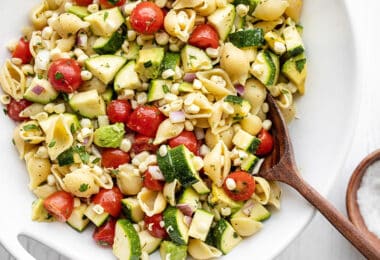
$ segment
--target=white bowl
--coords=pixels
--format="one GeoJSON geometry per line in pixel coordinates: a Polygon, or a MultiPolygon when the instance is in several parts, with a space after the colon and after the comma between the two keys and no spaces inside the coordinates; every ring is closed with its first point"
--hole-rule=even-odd
{"type": "MultiPolygon", "coordinates": [[[[298,119],[293,122],[290,128],[298,165],[303,175],[308,182],[324,194],[326,194],[341,166],[351,137],[358,99],[358,89],[357,85],[355,47],[349,18],[343,1],[317,0],[319,1],[306,1],[303,13],[304,37],[307,49],[309,72],[306,95],[299,100],[298,119]]],[[[78,233],[66,225],[59,223],[48,224],[34,223],[30,220],[31,203],[35,199],[27,187],[28,179],[24,164],[19,160],[15,149],[12,144],[12,132],[15,124],[1,113],[0,162],[2,168],[0,176],[0,195],[2,208],[0,216],[0,240],[15,257],[28,260],[29,256],[20,245],[17,239],[18,234],[26,234],[46,244],[72,259],[113,259],[111,250],[98,247],[91,238],[91,229],[82,234],[78,233]]],[[[282,209],[265,222],[263,230],[253,237],[244,241],[224,259],[269,259],[275,256],[295,238],[311,219],[314,211],[297,193],[283,185],[282,209]]],[[[27,22],[27,15],[31,7],[39,2],[38,0],[9,0],[2,2],[0,12],[0,33],[1,39],[0,58],[2,63],[9,54],[4,48],[9,40],[19,38],[21,29],[27,22]]]]}

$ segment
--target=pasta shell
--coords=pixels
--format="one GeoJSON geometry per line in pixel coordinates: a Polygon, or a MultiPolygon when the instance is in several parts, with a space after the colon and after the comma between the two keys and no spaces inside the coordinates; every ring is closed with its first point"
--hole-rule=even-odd
{"type": "Polygon", "coordinates": [[[163,194],[160,192],[150,190],[144,187],[138,194],[137,197],[138,200],[141,208],[145,213],[146,215],[151,216],[158,214],[164,211],[166,207],[167,204],[163,194]]]}
{"type": "Polygon", "coordinates": [[[65,1],[63,0],[45,0],[45,1],[47,5],[50,10],[55,10],[59,8],[61,6],[62,6],[65,1]]]}
{"type": "Polygon", "coordinates": [[[268,205],[274,206],[275,208],[279,210],[280,208],[281,189],[281,188],[277,182],[271,181],[269,182],[270,188],[270,197],[269,195],[268,205]]]}
{"type": "Polygon", "coordinates": [[[216,0],[203,0],[203,4],[199,6],[194,8],[199,15],[204,16],[208,16],[212,14],[217,8],[216,0]]]}
{"type": "Polygon", "coordinates": [[[188,247],[188,251],[191,256],[195,259],[203,260],[217,258],[222,256],[222,252],[216,248],[207,244],[204,242],[198,239],[190,239],[189,242],[188,247]]]}
{"type": "Polygon", "coordinates": [[[215,146],[204,158],[204,171],[206,175],[208,175],[211,180],[219,187],[221,187],[230,171],[231,165],[230,153],[228,149],[223,142],[224,141],[219,141],[215,146]]]}
{"type": "Polygon", "coordinates": [[[14,129],[13,136],[13,141],[19,154],[19,158],[22,159],[24,158],[26,154],[36,147],[36,146],[30,143],[25,142],[21,137],[20,134],[21,124],[14,129]]]}
{"type": "Polygon", "coordinates": [[[265,21],[259,22],[254,24],[254,28],[259,28],[263,29],[264,33],[266,33],[275,29],[278,25],[283,24],[284,20],[284,19],[280,17],[280,18],[273,21],[265,21]]]}
{"type": "Polygon", "coordinates": [[[226,130],[231,128],[233,121],[231,117],[226,117],[224,113],[224,109],[223,106],[224,100],[223,102],[222,100],[215,103],[214,102],[212,114],[208,120],[211,127],[211,130],[213,134],[218,134],[226,130]]]}
{"type": "Polygon", "coordinates": [[[65,187],[65,191],[66,191],[78,197],[84,198],[88,198],[94,194],[97,194],[99,191],[99,186],[95,183],[95,179],[93,175],[91,173],[81,170],[83,169],[78,169],[68,174],[63,178],[63,182],[65,187]]]}
{"type": "Polygon", "coordinates": [[[183,131],[184,127],[184,123],[172,123],[170,119],[165,119],[160,125],[157,131],[155,139],[153,143],[155,145],[157,145],[177,136],[183,131]]]}
{"type": "Polygon", "coordinates": [[[39,198],[44,199],[48,197],[52,194],[59,190],[57,190],[56,186],[53,186],[46,184],[39,186],[32,190],[33,193],[39,198]]]}
{"type": "Polygon", "coordinates": [[[265,1],[260,1],[255,10],[253,14],[253,16],[259,19],[266,21],[272,21],[277,19],[282,16],[289,5],[288,1],[286,0],[267,0],[265,1]]]}
{"type": "Polygon", "coordinates": [[[226,43],[222,48],[221,52],[221,56],[220,63],[221,68],[225,70],[234,84],[237,83],[244,85],[249,75],[250,64],[246,54],[244,51],[236,47],[231,43],[226,43]]]}
{"type": "Polygon", "coordinates": [[[35,29],[40,30],[46,26],[47,24],[47,18],[45,15],[45,11],[48,10],[48,7],[46,2],[43,2],[43,3],[36,7],[32,9],[30,16],[31,20],[32,23],[35,28],[35,29]]]}
{"type": "Polygon", "coordinates": [[[186,9],[178,11],[173,9],[168,12],[166,16],[165,15],[164,25],[166,32],[170,34],[171,36],[176,37],[182,41],[186,43],[188,39],[193,28],[195,23],[196,13],[194,10],[190,9],[186,9]]]}
{"type": "Polygon", "coordinates": [[[89,27],[91,25],[87,22],[82,21],[79,17],[73,14],[69,13],[63,13],[55,20],[51,23],[51,27],[63,38],[69,37],[76,34],[80,29],[84,29],[89,27]]]}
{"type": "Polygon", "coordinates": [[[143,185],[143,181],[137,169],[136,169],[131,165],[130,165],[123,167],[123,171],[121,169],[117,175],[117,182],[118,186],[123,194],[130,195],[134,195],[138,194],[141,189],[143,185]]]}
{"type": "Polygon", "coordinates": [[[44,112],[44,106],[40,104],[36,103],[33,103],[33,104],[24,109],[20,114],[21,117],[25,117],[29,118],[34,116],[42,112],[44,112]]]}
{"type": "Polygon", "coordinates": [[[38,144],[45,141],[45,137],[42,131],[39,126],[37,121],[33,120],[31,121],[25,122],[20,125],[19,133],[21,138],[22,139],[27,143],[34,144],[38,144]]]}
{"type": "Polygon", "coordinates": [[[256,200],[258,202],[263,205],[265,205],[269,202],[270,194],[270,189],[271,189],[268,181],[261,177],[257,177],[256,175],[255,179],[256,185],[255,192],[252,196],[252,198],[256,200]]]}
{"type": "Polygon", "coordinates": [[[260,82],[259,81],[254,79],[251,79],[246,82],[244,91],[243,98],[249,101],[251,105],[251,110],[250,112],[255,115],[261,110],[262,104],[264,103],[267,94],[265,86],[260,82]]]}
{"type": "Polygon", "coordinates": [[[163,193],[163,194],[167,201],[171,206],[175,206],[176,205],[176,201],[175,194],[176,196],[176,191],[178,184],[179,184],[177,179],[175,179],[175,180],[169,183],[166,182],[164,186],[163,193]]]}
{"type": "Polygon", "coordinates": [[[209,93],[213,94],[216,98],[220,99],[223,98],[228,95],[232,95],[236,94],[236,90],[233,85],[229,77],[225,71],[221,69],[211,69],[213,70],[198,72],[196,74],[197,78],[200,80],[209,93]],[[217,77],[219,80],[223,80],[225,82],[217,82],[212,79],[217,77]]]}
{"type": "Polygon", "coordinates": [[[193,8],[201,5],[204,1],[202,0],[177,0],[172,4],[172,8],[175,10],[187,8],[193,8]]]}
{"type": "Polygon", "coordinates": [[[199,107],[200,108],[199,112],[195,114],[185,113],[186,118],[191,119],[207,118],[211,116],[213,107],[212,108],[212,104],[208,101],[207,97],[203,95],[204,94],[198,92],[194,92],[184,96],[185,110],[186,112],[186,106],[195,105],[199,107]],[[190,100],[192,104],[187,105],[187,101],[185,100],[190,100]]]}
{"type": "Polygon", "coordinates": [[[231,224],[236,232],[241,236],[245,237],[254,235],[256,233],[262,228],[263,224],[248,217],[237,217],[235,218],[231,218],[231,224]]]}
{"type": "Polygon", "coordinates": [[[47,159],[39,158],[35,156],[36,150],[34,150],[25,155],[25,157],[26,165],[29,176],[30,181],[29,182],[29,188],[32,190],[36,188],[44,182],[46,182],[48,177],[51,172],[50,167],[51,169],[51,164],[49,160],[50,159],[47,159]]]}
{"type": "Polygon", "coordinates": [[[0,77],[0,83],[2,88],[4,92],[8,94],[15,99],[18,100],[22,99],[25,91],[26,85],[26,81],[24,73],[15,65],[8,59],[3,66],[1,70],[0,77]]]}

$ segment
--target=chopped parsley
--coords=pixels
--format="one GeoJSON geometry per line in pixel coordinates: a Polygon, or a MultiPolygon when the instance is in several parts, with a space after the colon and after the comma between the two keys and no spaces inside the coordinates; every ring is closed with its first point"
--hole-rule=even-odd
{"type": "Polygon", "coordinates": [[[117,4],[119,1],[120,0],[107,0],[107,2],[111,3],[113,5],[117,4]]]}
{"type": "Polygon", "coordinates": [[[103,19],[105,22],[107,18],[108,18],[109,14],[110,13],[106,12],[105,11],[103,19]]]}
{"type": "Polygon", "coordinates": [[[34,130],[38,130],[40,128],[36,125],[34,124],[31,124],[23,126],[23,130],[26,131],[34,130]]]}
{"type": "Polygon", "coordinates": [[[100,158],[95,158],[92,162],[92,164],[96,164],[96,163],[100,162],[100,158]]]}
{"type": "Polygon", "coordinates": [[[192,59],[196,60],[197,58],[197,57],[193,55],[189,55],[190,60],[194,60],[192,59]]]}
{"type": "Polygon", "coordinates": [[[119,170],[117,169],[112,169],[111,172],[111,174],[116,175],[120,174],[119,173],[119,170]]]}
{"type": "Polygon", "coordinates": [[[65,102],[69,102],[69,98],[67,93],[62,93],[60,94],[62,98],[65,102]]]}
{"type": "Polygon", "coordinates": [[[75,146],[77,147],[73,147],[73,151],[77,153],[78,153],[79,156],[83,163],[88,163],[89,161],[89,157],[90,157],[89,153],[87,153],[84,146],[75,146]]]}
{"type": "Polygon", "coordinates": [[[43,77],[40,73],[37,77],[39,78],[37,79],[43,79],[43,77]]]}
{"type": "Polygon", "coordinates": [[[144,68],[148,68],[152,66],[152,64],[153,66],[152,61],[148,60],[150,61],[145,62],[144,64],[144,68]]]}
{"type": "Polygon", "coordinates": [[[64,75],[60,72],[56,72],[55,74],[55,78],[56,80],[60,80],[64,79],[64,75]]]}
{"type": "Polygon", "coordinates": [[[48,145],[49,148],[51,148],[55,146],[56,142],[55,140],[52,140],[48,145]]]}
{"type": "Polygon", "coordinates": [[[13,138],[12,141],[13,145],[15,145],[15,140],[13,138]]]}
{"type": "Polygon", "coordinates": [[[302,60],[297,60],[295,63],[297,71],[300,73],[301,73],[304,68],[304,67],[306,63],[306,59],[300,59],[302,60]]]}
{"type": "Polygon", "coordinates": [[[170,92],[169,88],[166,84],[162,86],[163,90],[163,91],[165,94],[170,92]]]}
{"type": "Polygon", "coordinates": [[[80,192],[84,192],[88,190],[89,186],[90,185],[86,183],[82,183],[80,186],[79,190],[80,192]]]}
{"type": "Polygon", "coordinates": [[[3,111],[6,116],[8,113],[7,109],[3,108],[3,111]]]}
{"type": "Polygon", "coordinates": [[[70,126],[70,131],[73,135],[76,131],[76,128],[73,122],[70,126]]]}

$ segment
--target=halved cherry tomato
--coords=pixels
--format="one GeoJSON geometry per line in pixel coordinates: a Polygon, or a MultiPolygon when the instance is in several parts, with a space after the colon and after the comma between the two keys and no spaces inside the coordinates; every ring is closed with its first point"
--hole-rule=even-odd
{"type": "Polygon", "coordinates": [[[191,45],[198,47],[202,49],[211,48],[218,48],[219,44],[219,38],[218,34],[214,28],[211,25],[207,24],[201,24],[196,27],[191,34],[188,43],[191,45]]]}
{"type": "Polygon", "coordinates": [[[102,166],[106,168],[118,168],[120,165],[125,164],[130,162],[130,158],[129,154],[119,149],[116,149],[110,148],[108,149],[104,149],[102,152],[102,166]]]}
{"type": "Polygon", "coordinates": [[[43,204],[46,210],[55,217],[58,221],[63,222],[67,221],[67,219],[71,216],[74,206],[74,198],[70,193],[63,191],[57,191],[49,196],[45,199],[43,204]]]}
{"type": "Polygon", "coordinates": [[[75,0],[76,3],[80,6],[87,6],[93,3],[93,0],[75,0]]]}
{"type": "Polygon", "coordinates": [[[155,237],[164,239],[168,237],[168,235],[165,228],[163,224],[163,215],[161,214],[157,214],[152,216],[151,217],[147,216],[144,217],[145,226],[148,231],[151,235],[155,237]]]}
{"type": "Polygon", "coordinates": [[[153,179],[152,174],[151,174],[148,169],[144,174],[143,177],[143,183],[144,187],[145,187],[151,190],[156,191],[162,191],[164,187],[165,182],[163,181],[153,179]]]}
{"type": "Polygon", "coordinates": [[[121,6],[125,4],[126,0],[100,0],[100,4],[103,9],[107,9],[117,6],[121,6]]]}
{"type": "Polygon", "coordinates": [[[18,58],[22,60],[22,64],[26,64],[30,63],[31,59],[32,59],[32,55],[29,48],[29,42],[27,41],[23,38],[21,38],[12,54],[12,58],[18,58]]]}
{"type": "Polygon", "coordinates": [[[111,189],[101,189],[94,197],[92,201],[95,204],[102,206],[104,210],[114,217],[118,217],[120,214],[122,206],[121,205],[121,200],[123,199],[123,195],[118,187],[114,187],[111,189]]]}
{"type": "Polygon", "coordinates": [[[170,139],[168,143],[171,148],[173,148],[182,144],[183,144],[192,152],[196,155],[198,154],[198,142],[194,133],[190,131],[184,131],[179,135],[171,139],[170,139]]]}
{"type": "Polygon", "coordinates": [[[155,137],[158,128],[161,123],[165,118],[163,114],[159,111],[157,107],[145,105],[144,106],[140,106],[135,109],[132,113],[129,118],[127,125],[130,129],[148,137],[155,137]]]}
{"type": "Polygon", "coordinates": [[[22,99],[19,101],[12,99],[10,103],[7,106],[7,113],[12,120],[17,121],[24,121],[28,119],[27,117],[20,117],[19,114],[26,108],[32,104],[32,102],[22,99]]]}
{"type": "Polygon", "coordinates": [[[255,182],[254,177],[250,174],[244,171],[237,171],[228,175],[223,185],[223,188],[227,195],[232,199],[238,201],[242,201],[247,200],[251,197],[255,190],[255,182]],[[234,180],[236,184],[236,188],[232,190],[228,190],[226,183],[228,179],[230,179],[234,180]]]}
{"type": "Polygon", "coordinates": [[[149,151],[153,153],[154,153],[157,151],[158,147],[158,145],[154,145],[153,142],[154,138],[148,137],[143,135],[137,134],[134,139],[132,146],[132,151],[137,154],[144,151],[149,151]]]}
{"type": "Polygon", "coordinates": [[[261,142],[256,152],[256,155],[261,156],[265,156],[272,152],[274,144],[274,141],[272,136],[267,130],[263,129],[262,129],[258,135],[258,139],[259,138],[261,142]]]}
{"type": "Polygon", "coordinates": [[[97,244],[104,247],[110,247],[112,246],[114,242],[115,232],[116,220],[112,218],[109,218],[106,223],[99,227],[98,227],[94,230],[93,237],[97,244]]]}
{"type": "Polygon", "coordinates": [[[111,123],[115,123],[119,122],[126,123],[132,111],[131,105],[129,101],[125,100],[114,100],[108,105],[107,110],[107,114],[111,123]]]}
{"type": "Polygon", "coordinates": [[[130,22],[133,29],[138,32],[144,34],[152,34],[158,31],[162,27],[164,19],[164,14],[162,10],[157,5],[152,2],[142,2],[135,7],[132,12],[130,18],[130,22]]]}
{"type": "Polygon", "coordinates": [[[48,77],[50,82],[57,91],[68,93],[72,93],[79,88],[82,82],[81,75],[81,68],[77,61],[73,59],[60,59],[55,61],[50,65],[48,73],[48,77]]]}

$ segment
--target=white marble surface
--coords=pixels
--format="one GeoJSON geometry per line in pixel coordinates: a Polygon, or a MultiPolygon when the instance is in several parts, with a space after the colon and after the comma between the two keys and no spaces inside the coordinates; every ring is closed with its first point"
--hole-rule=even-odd
{"type": "MultiPolygon", "coordinates": [[[[353,25],[357,34],[357,43],[359,48],[358,55],[362,58],[360,66],[364,66],[365,70],[365,77],[362,78],[361,83],[362,93],[360,110],[353,142],[345,164],[335,182],[333,190],[330,191],[328,198],[338,209],[345,213],[345,192],[350,175],[356,166],[363,157],[370,152],[380,147],[380,86],[376,85],[380,66],[380,54],[379,50],[380,36],[375,31],[380,24],[376,20],[376,10],[380,10],[380,2],[377,0],[367,0],[358,5],[357,0],[347,0],[348,4],[349,10],[353,18],[353,25]]],[[[318,212],[315,217],[301,235],[290,244],[275,260],[283,260],[306,259],[312,260],[329,259],[342,259],[349,260],[364,259],[318,212]]],[[[65,260],[67,259],[33,241],[27,241],[23,238],[23,245],[39,260],[65,260]]],[[[0,260],[13,259],[0,244],[0,260]]],[[[326,124],[326,134],[328,134],[328,121],[326,124]]],[[[336,75],[341,77],[345,75],[336,75]]]]}

